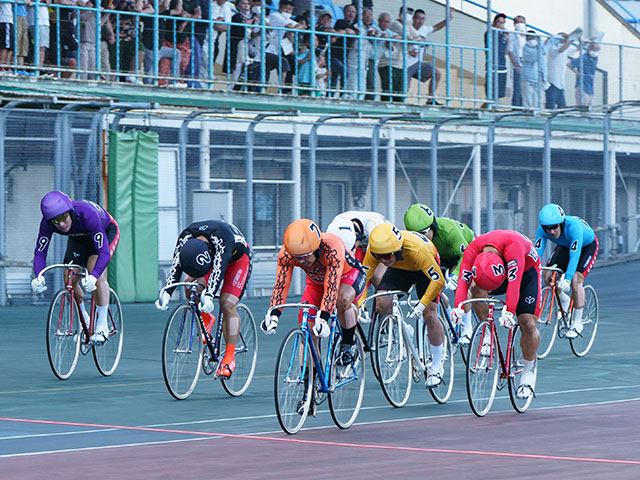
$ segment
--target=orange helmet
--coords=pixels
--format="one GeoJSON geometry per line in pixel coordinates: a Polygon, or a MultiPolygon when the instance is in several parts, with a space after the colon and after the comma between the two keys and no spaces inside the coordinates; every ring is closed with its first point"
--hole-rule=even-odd
{"type": "Polygon", "coordinates": [[[284,246],[286,251],[290,254],[296,256],[306,255],[315,251],[319,248],[321,241],[321,232],[318,226],[312,221],[308,219],[299,219],[290,224],[285,231],[284,236],[284,246]]]}

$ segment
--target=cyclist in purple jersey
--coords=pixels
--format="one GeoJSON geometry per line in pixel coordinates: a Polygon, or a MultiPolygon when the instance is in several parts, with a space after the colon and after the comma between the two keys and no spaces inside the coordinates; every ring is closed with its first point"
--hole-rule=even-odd
{"type": "Polygon", "coordinates": [[[106,276],[106,268],[117,246],[119,239],[118,225],[108,212],[98,205],[87,200],[73,201],[65,194],[59,191],[53,191],[44,196],[41,202],[42,217],[34,257],[34,273],[35,277],[32,281],[32,288],[37,294],[46,291],[45,278],[39,274],[46,266],[46,257],[53,232],[69,237],[64,262],[85,266],[90,273],[80,281],[82,288],[75,283],[75,295],[79,302],[81,311],[85,320],[90,319],[83,303],[83,289],[88,293],[96,291],[97,320],[91,340],[95,342],[104,342],[108,337],[107,317],[109,297],[109,286],[106,276]]]}

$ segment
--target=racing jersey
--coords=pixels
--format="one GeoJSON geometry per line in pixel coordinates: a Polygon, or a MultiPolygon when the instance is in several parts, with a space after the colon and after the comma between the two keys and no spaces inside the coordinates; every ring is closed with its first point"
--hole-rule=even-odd
{"type": "MultiPolygon", "coordinates": [[[[245,238],[238,228],[227,222],[216,220],[193,222],[180,233],[175,249],[172,264],[165,285],[179,282],[183,272],[180,263],[180,253],[183,246],[189,239],[202,236],[207,238],[212,257],[212,270],[205,288],[204,293],[214,296],[221,284],[224,277],[224,273],[229,263],[237,260],[245,254],[251,255],[249,246],[245,238]]],[[[170,295],[174,288],[166,290],[170,295]]]]}
{"type": "Polygon", "coordinates": [[[553,239],[543,228],[542,226],[538,226],[535,245],[539,256],[542,257],[545,249],[547,239],[558,245],[565,247],[569,249],[569,262],[565,274],[565,278],[570,281],[575,273],[581,253],[583,247],[593,242],[596,236],[594,231],[586,221],[579,217],[575,216],[565,216],[565,223],[561,234],[557,239],[553,239]]]}
{"type": "Polygon", "coordinates": [[[442,260],[446,260],[449,263],[458,263],[449,273],[453,275],[458,275],[463,254],[467,246],[475,237],[474,233],[467,225],[449,218],[443,217],[436,217],[436,230],[432,241],[437,249],[442,260]]]}
{"type": "Polygon", "coordinates": [[[99,205],[87,200],[72,201],[73,209],[70,213],[72,222],[69,232],[61,232],[53,223],[41,218],[36,248],[34,252],[34,259],[33,266],[36,277],[46,266],[46,258],[51,238],[53,233],[69,236],[90,238],[98,254],[98,258],[95,265],[90,274],[98,279],[109,263],[111,256],[108,239],[105,231],[109,224],[115,222],[108,212],[99,205]]]}
{"type": "MultiPolygon", "coordinates": [[[[426,236],[418,232],[414,232],[402,230],[402,246],[401,257],[388,268],[409,271],[421,271],[431,280],[424,294],[420,300],[425,306],[434,301],[441,292],[445,283],[443,275],[439,265],[439,257],[435,246],[426,236]]],[[[380,261],[374,257],[369,249],[367,249],[363,264],[367,272],[367,285],[373,276],[374,272],[380,261]]],[[[360,304],[364,299],[367,291],[360,299],[360,304]]]]}
{"type": "Polygon", "coordinates": [[[322,233],[319,254],[312,266],[307,269],[301,266],[292,255],[287,252],[283,245],[278,254],[276,280],[270,302],[270,307],[285,303],[287,298],[292,276],[293,268],[297,266],[304,269],[309,281],[319,285],[324,285],[324,294],[319,310],[332,314],[336,306],[341,277],[355,268],[362,268],[359,262],[347,251],[341,238],[329,233],[322,233]]]}
{"type": "MultiPolygon", "coordinates": [[[[455,296],[455,305],[457,306],[467,298],[469,287],[473,278],[473,266],[475,258],[488,246],[494,247],[502,258],[506,267],[507,288],[506,297],[506,305],[509,312],[515,313],[520,294],[520,286],[524,272],[531,268],[535,268],[540,275],[540,260],[537,252],[531,241],[524,235],[512,230],[496,230],[477,237],[466,248],[460,268],[460,274],[459,281],[455,296]]],[[[504,265],[499,265],[495,268],[504,268],[504,265]]]]}
{"type": "Polygon", "coordinates": [[[386,223],[391,223],[383,215],[376,212],[368,211],[348,211],[337,215],[334,219],[354,220],[362,225],[363,231],[363,236],[359,238],[362,250],[365,251],[368,245],[368,240],[372,230],[377,226],[386,223]]]}

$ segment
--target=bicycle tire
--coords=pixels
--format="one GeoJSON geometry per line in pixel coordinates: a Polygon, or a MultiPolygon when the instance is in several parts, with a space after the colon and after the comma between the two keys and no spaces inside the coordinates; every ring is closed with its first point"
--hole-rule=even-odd
{"type": "MultiPolygon", "coordinates": [[[[517,391],[522,370],[524,366],[524,359],[520,345],[521,333],[521,329],[515,325],[511,343],[511,355],[509,369],[509,376],[508,387],[510,400],[513,407],[518,413],[523,413],[527,411],[534,397],[533,393],[526,399],[517,398],[517,391]]],[[[537,376],[537,365],[534,364],[534,372],[537,376]]]]}
{"type": "Polygon", "coordinates": [[[371,368],[375,378],[379,383],[380,379],[380,373],[379,366],[377,363],[376,351],[376,347],[375,342],[380,323],[378,315],[375,315],[372,319],[370,326],[371,334],[367,337],[371,339],[370,350],[371,368]]]}
{"type": "Polygon", "coordinates": [[[94,345],[93,350],[94,361],[99,372],[104,376],[109,376],[113,374],[117,368],[121,357],[123,343],[124,329],[124,322],[121,304],[115,291],[110,289],[109,297],[108,322],[110,329],[109,336],[106,342],[101,345],[94,345]]]}
{"type": "Polygon", "coordinates": [[[175,399],[182,400],[188,398],[194,390],[197,384],[202,366],[203,338],[199,320],[196,313],[189,304],[185,303],[177,307],[172,313],[165,327],[162,345],[162,367],[164,380],[169,392],[175,399]]]}
{"type": "Polygon", "coordinates": [[[340,350],[340,341],[334,342],[334,348],[331,369],[331,392],[329,395],[329,407],[332,419],[337,426],[342,429],[349,428],[355,421],[359,413],[364,394],[366,370],[364,351],[362,341],[357,333],[354,337],[354,342],[356,346],[357,356],[351,364],[346,366],[339,366],[337,362],[340,350]]]}
{"type": "Polygon", "coordinates": [[[537,359],[543,359],[547,357],[554,345],[557,334],[558,326],[558,311],[557,300],[554,294],[554,290],[549,286],[545,286],[541,291],[542,305],[542,309],[539,317],[537,323],[538,330],[540,335],[540,342],[537,354],[537,359]]]}
{"type": "Polygon", "coordinates": [[[292,435],[298,432],[303,425],[309,413],[312,397],[313,382],[308,380],[313,378],[313,365],[311,349],[307,336],[299,329],[293,329],[286,336],[281,344],[275,366],[274,383],[274,399],[277,418],[280,425],[285,433],[292,435]],[[303,402],[299,413],[299,402],[303,402]]]}
{"type": "Polygon", "coordinates": [[[49,307],[46,328],[46,345],[49,364],[55,376],[61,380],[65,380],[71,376],[76,367],[79,355],[80,345],[80,312],[70,292],[65,289],[61,289],[54,296],[49,307]]]}
{"type": "Polygon", "coordinates": [[[392,314],[387,314],[381,318],[375,341],[376,351],[376,361],[378,365],[380,376],[379,382],[382,388],[385,397],[390,404],[397,408],[403,407],[409,399],[412,386],[412,363],[410,353],[405,343],[405,339],[400,329],[400,321],[392,314]]]}
{"type": "Polygon", "coordinates": [[[585,299],[582,322],[583,329],[578,337],[570,339],[570,346],[573,353],[578,357],[584,357],[590,350],[595,340],[599,319],[599,302],[594,288],[590,285],[584,285],[585,295],[585,299]]]}
{"type": "MultiPolygon", "coordinates": [[[[236,366],[232,374],[229,378],[222,378],[222,385],[224,389],[230,396],[234,397],[239,396],[246,392],[252,380],[255,370],[257,360],[258,346],[258,341],[257,330],[254,318],[250,310],[246,305],[239,303],[237,306],[237,310],[240,317],[240,330],[235,352],[235,360],[236,366]]],[[[224,336],[220,343],[224,345],[224,336]]]]}
{"type": "MultiPolygon", "coordinates": [[[[432,387],[428,387],[429,392],[435,401],[440,404],[445,404],[451,396],[453,389],[455,368],[454,363],[454,353],[452,350],[452,346],[449,335],[447,334],[448,326],[438,317],[441,323],[444,332],[443,339],[443,347],[442,360],[444,368],[442,379],[439,385],[432,387]]],[[[431,362],[430,344],[427,334],[427,328],[425,323],[423,330],[423,337],[425,348],[425,365],[431,362]]]]}
{"type": "Polygon", "coordinates": [[[466,373],[466,386],[469,404],[474,414],[479,417],[485,416],[489,412],[495,398],[500,367],[498,356],[497,342],[493,335],[491,324],[486,320],[478,323],[473,332],[469,347],[469,355],[466,373]],[[485,338],[489,340],[489,352],[482,350],[485,338]]]}

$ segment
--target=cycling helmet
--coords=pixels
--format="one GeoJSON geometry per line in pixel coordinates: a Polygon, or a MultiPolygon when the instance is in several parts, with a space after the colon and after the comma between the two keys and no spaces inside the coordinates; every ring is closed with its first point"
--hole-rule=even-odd
{"type": "Polygon", "coordinates": [[[404,215],[404,220],[405,228],[410,231],[414,231],[423,232],[432,226],[435,221],[435,216],[432,210],[427,206],[423,204],[412,204],[407,210],[404,215]]]}
{"type": "Polygon", "coordinates": [[[491,252],[481,252],[475,259],[473,264],[474,280],[477,286],[483,290],[492,291],[498,288],[504,281],[506,276],[504,263],[502,259],[498,254],[491,252]]]}
{"type": "Polygon", "coordinates": [[[356,235],[353,222],[349,220],[339,218],[335,218],[328,226],[326,231],[339,237],[342,239],[345,245],[346,249],[350,251],[354,248],[356,240],[356,235]]]}
{"type": "Polygon", "coordinates": [[[73,205],[71,199],[64,193],[60,191],[53,191],[48,193],[42,198],[40,208],[41,206],[41,211],[45,220],[49,221],[69,211],[73,210],[73,205]]]}
{"type": "Polygon", "coordinates": [[[561,206],[551,203],[546,205],[540,210],[539,215],[539,221],[541,226],[545,226],[562,224],[565,220],[565,213],[561,206]]]}
{"type": "Polygon", "coordinates": [[[402,235],[399,229],[391,224],[381,224],[374,228],[369,238],[369,248],[372,254],[376,254],[383,255],[395,253],[402,249],[402,235]]]}
{"type": "Polygon", "coordinates": [[[179,256],[181,268],[185,273],[194,278],[201,278],[207,275],[212,270],[212,258],[208,243],[200,239],[194,238],[190,238],[181,248],[179,256]]]}
{"type": "Polygon", "coordinates": [[[284,246],[286,251],[290,254],[296,256],[306,255],[314,252],[320,247],[321,239],[321,232],[316,223],[308,219],[298,219],[290,224],[285,231],[284,236],[284,246]]]}

